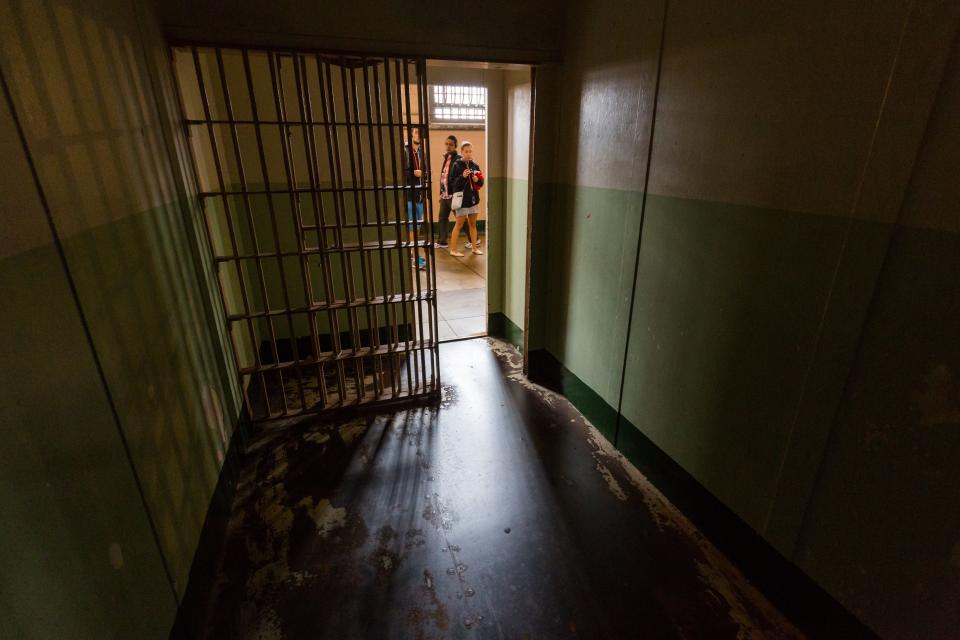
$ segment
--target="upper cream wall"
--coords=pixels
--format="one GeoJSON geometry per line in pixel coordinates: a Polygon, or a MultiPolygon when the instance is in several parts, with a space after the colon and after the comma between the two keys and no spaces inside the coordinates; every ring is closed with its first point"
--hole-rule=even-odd
{"type": "Polygon", "coordinates": [[[561,94],[557,168],[557,179],[563,183],[631,190],[642,190],[648,142],[662,11],[651,3],[627,3],[618,8],[618,20],[609,20],[608,15],[570,4],[571,16],[565,44],[565,58],[558,90],[561,94]]]}
{"type": "Polygon", "coordinates": [[[0,236],[0,259],[18,254],[39,247],[51,244],[53,239],[38,202],[36,192],[33,188],[33,178],[26,160],[23,156],[23,149],[12,118],[5,101],[0,106],[0,156],[6,160],[0,175],[0,217],[4,222],[4,231],[0,236]]]}
{"type": "Polygon", "coordinates": [[[188,0],[156,0],[155,5],[167,36],[194,41],[266,46],[293,46],[331,50],[418,55],[437,57],[522,62],[538,62],[559,59],[563,12],[556,4],[540,0],[525,3],[496,0],[469,6],[469,17],[451,8],[376,0],[360,3],[245,0],[228,4],[192,2],[188,0]]]}
{"type": "MultiPolygon", "coordinates": [[[[939,74],[924,62],[943,41],[940,32],[950,26],[942,3],[924,3],[913,8],[897,0],[887,0],[865,9],[854,3],[823,2],[792,5],[754,3],[704,21],[716,8],[707,2],[670,3],[665,30],[650,192],[662,195],[831,215],[847,215],[889,221],[895,216],[939,74]]],[[[624,6],[619,20],[609,22],[596,12],[579,11],[567,34],[558,179],[567,184],[642,191],[663,3],[638,3],[624,6]]]]}
{"type": "Polygon", "coordinates": [[[891,220],[908,174],[938,76],[924,65],[928,43],[937,44],[934,3],[916,7],[898,0],[871,3],[869,10],[856,3],[817,2],[792,5],[752,3],[750,10],[722,12],[722,30],[702,17],[715,8],[708,2],[671,3],[667,18],[654,147],[650,191],[656,194],[832,215],[848,215],[859,210],[864,218],[891,220]],[[910,32],[912,25],[931,29],[930,39],[910,32]],[[884,207],[881,200],[892,200],[892,206],[884,207]]]}
{"type": "Polygon", "coordinates": [[[531,94],[530,71],[511,70],[504,73],[507,127],[505,133],[506,168],[505,177],[523,180],[527,180],[529,176],[529,149],[531,94]]]}
{"type": "Polygon", "coordinates": [[[7,79],[16,98],[34,158],[53,212],[70,212],[57,218],[58,230],[63,239],[136,212],[176,200],[165,158],[163,133],[151,110],[145,107],[151,99],[139,44],[139,29],[133,11],[115,12],[102,3],[78,3],[60,2],[12,3],[0,3],[0,51],[6,61],[7,79]]]}

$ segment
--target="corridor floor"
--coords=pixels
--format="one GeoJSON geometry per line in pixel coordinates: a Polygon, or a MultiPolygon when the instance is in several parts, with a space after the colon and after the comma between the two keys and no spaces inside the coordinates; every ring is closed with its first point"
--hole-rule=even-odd
{"type": "MultiPolygon", "coordinates": [[[[462,233],[459,249],[465,257],[455,257],[450,255],[447,249],[437,248],[435,252],[437,263],[437,287],[438,335],[440,340],[448,340],[482,335],[486,333],[487,312],[486,307],[486,255],[475,255],[463,247],[465,240],[462,233]]],[[[481,234],[482,248],[486,250],[485,237],[481,234]]],[[[423,285],[426,285],[425,277],[421,276],[423,285]]]]}
{"type": "Polygon", "coordinates": [[[485,338],[441,345],[443,393],[439,407],[422,407],[352,418],[335,425],[312,419],[272,425],[252,441],[239,481],[214,595],[200,638],[406,638],[419,639],[490,638],[520,639],[585,638],[800,638],[800,633],[641,475],[606,442],[565,399],[527,381],[520,373],[521,356],[506,343],[485,338]]]}

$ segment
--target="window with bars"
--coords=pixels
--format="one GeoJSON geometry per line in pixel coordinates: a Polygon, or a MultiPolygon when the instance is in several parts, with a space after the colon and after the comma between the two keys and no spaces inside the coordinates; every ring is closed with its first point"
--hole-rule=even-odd
{"type": "Polygon", "coordinates": [[[485,123],[487,98],[487,91],[485,87],[479,87],[448,85],[433,85],[430,94],[431,122],[460,124],[481,125],[485,123]]]}

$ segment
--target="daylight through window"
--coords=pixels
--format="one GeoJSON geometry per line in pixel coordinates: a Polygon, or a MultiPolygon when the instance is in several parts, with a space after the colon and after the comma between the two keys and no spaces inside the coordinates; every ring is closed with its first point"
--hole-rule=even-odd
{"type": "Polygon", "coordinates": [[[431,120],[437,122],[468,124],[481,124],[485,123],[486,111],[487,91],[485,87],[475,87],[448,85],[434,85],[430,94],[432,104],[431,113],[431,120]]]}

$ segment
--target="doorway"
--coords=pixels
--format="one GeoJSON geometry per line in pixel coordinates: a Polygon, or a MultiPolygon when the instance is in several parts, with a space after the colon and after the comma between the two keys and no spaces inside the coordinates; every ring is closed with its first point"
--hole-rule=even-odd
{"type": "MultiPolygon", "coordinates": [[[[532,70],[530,66],[454,61],[428,60],[427,106],[429,110],[432,184],[431,194],[434,199],[436,253],[438,336],[441,342],[490,335],[501,337],[516,336],[524,323],[528,201],[527,180],[529,176],[532,88],[532,70]],[[468,143],[473,167],[484,177],[475,192],[480,196],[475,224],[479,248],[473,245],[468,217],[460,215],[461,227],[457,240],[451,238],[457,215],[447,214],[442,193],[449,152],[462,156],[468,143]],[[504,331],[510,325],[517,331],[504,331]]],[[[454,189],[445,194],[449,199],[454,189]]]]}

